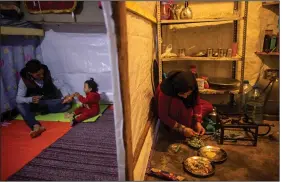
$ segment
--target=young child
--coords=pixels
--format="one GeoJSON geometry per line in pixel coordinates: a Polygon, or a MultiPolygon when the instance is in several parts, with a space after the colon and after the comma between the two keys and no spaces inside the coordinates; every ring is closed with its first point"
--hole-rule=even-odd
{"type": "Polygon", "coordinates": [[[98,92],[98,85],[94,80],[92,77],[90,80],[85,81],[84,86],[84,91],[86,95],[86,98],[82,96],[78,93],[73,94],[75,98],[76,96],[78,99],[82,104],[82,106],[78,108],[72,113],[73,119],[70,123],[70,124],[72,127],[78,123],[79,123],[90,118],[95,116],[99,114],[99,106],[100,96],[98,92]]]}

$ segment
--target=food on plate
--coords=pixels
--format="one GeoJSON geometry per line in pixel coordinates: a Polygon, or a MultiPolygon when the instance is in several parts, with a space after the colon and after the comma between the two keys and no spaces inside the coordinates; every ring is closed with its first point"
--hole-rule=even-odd
{"type": "Polygon", "coordinates": [[[199,156],[207,158],[211,161],[214,162],[221,162],[227,159],[227,155],[225,151],[217,147],[211,146],[204,146],[206,147],[202,147],[199,151],[199,153],[198,151],[199,156]]]}
{"type": "Polygon", "coordinates": [[[216,153],[211,151],[207,151],[206,153],[205,151],[205,155],[210,159],[213,159],[217,154],[216,153]]]}
{"type": "Polygon", "coordinates": [[[195,136],[197,137],[187,138],[186,140],[188,145],[194,148],[200,148],[206,145],[204,143],[199,137],[195,136]]]}
{"type": "Polygon", "coordinates": [[[196,175],[206,176],[212,173],[213,169],[213,168],[209,160],[205,158],[201,157],[190,157],[192,158],[188,158],[184,163],[184,166],[185,164],[187,170],[192,173],[196,175]]]}

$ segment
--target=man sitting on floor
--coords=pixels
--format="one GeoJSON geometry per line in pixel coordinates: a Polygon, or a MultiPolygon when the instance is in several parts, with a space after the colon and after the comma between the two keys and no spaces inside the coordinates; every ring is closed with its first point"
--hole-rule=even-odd
{"type": "Polygon", "coordinates": [[[30,135],[33,138],[38,136],[46,130],[35,118],[35,113],[38,112],[41,114],[55,113],[64,112],[70,109],[72,104],[73,99],[69,96],[70,92],[66,85],[56,79],[52,78],[51,74],[47,66],[40,63],[40,61],[33,59],[26,63],[25,67],[20,72],[21,79],[19,82],[17,95],[16,99],[17,105],[18,110],[31,130],[30,135]]]}

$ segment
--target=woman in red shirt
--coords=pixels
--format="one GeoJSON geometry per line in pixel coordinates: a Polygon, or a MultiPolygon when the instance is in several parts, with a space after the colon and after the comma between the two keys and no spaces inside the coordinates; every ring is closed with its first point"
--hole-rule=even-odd
{"type": "Polygon", "coordinates": [[[158,110],[158,115],[161,121],[166,125],[182,134],[186,137],[190,137],[197,134],[202,135],[206,132],[202,125],[202,117],[213,111],[212,110],[213,108],[209,102],[202,100],[199,96],[199,92],[195,76],[193,74],[191,71],[174,71],[169,73],[167,78],[158,86],[155,96],[157,104],[158,110]]]}

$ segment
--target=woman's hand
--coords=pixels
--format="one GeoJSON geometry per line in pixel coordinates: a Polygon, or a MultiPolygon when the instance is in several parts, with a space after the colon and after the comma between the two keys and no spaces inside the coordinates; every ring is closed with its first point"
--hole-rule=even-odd
{"type": "Polygon", "coordinates": [[[187,127],[186,127],[183,132],[185,137],[193,137],[194,136],[198,134],[192,129],[187,127]]]}
{"type": "Polygon", "coordinates": [[[195,129],[199,135],[204,135],[205,134],[205,130],[202,125],[201,123],[197,122],[195,128],[195,129]]]}

